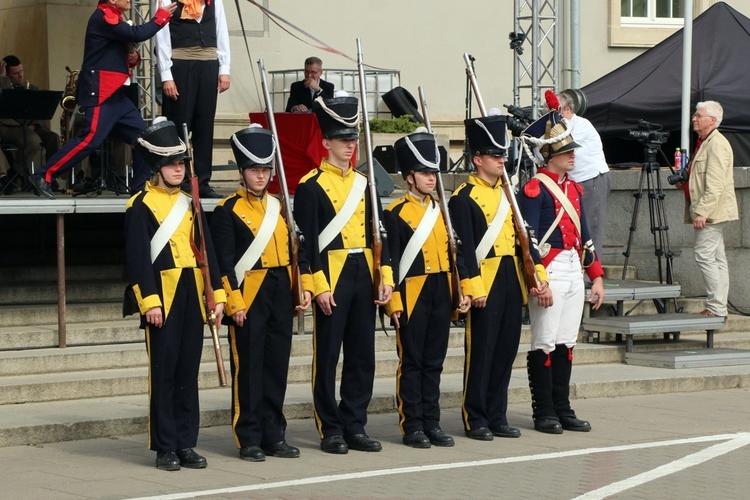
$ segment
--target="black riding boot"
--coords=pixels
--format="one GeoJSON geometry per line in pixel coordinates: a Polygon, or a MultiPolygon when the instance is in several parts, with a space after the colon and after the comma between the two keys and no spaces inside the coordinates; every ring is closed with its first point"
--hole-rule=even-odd
{"type": "Polygon", "coordinates": [[[550,356],[542,350],[528,351],[527,358],[527,368],[531,393],[534,424],[535,429],[540,432],[554,434],[561,434],[563,429],[555,412],[552,397],[552,374],[550,364],[550,356]]]}
{"type": "Polygon", "coordinates": [[[569,397],[573,355],[572,353],[573,347],[569,348],[563,344],[557,344],[555,349],[551,354],[552,390],[552,400],[554,405],[554,409],[564,430],[583,432],[587,432],[591,430],[591,426],[589,422],[584,420],[578,419],[571,407],[569,397]]]}

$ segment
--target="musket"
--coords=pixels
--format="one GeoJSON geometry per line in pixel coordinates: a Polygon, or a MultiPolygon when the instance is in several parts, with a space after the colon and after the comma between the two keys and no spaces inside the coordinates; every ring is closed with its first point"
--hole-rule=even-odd
{"type": "Polygon", "coordinates": [[[367,104],[366,84],[360,38],[357,38],[357,60],[360,89],[360,99],[364,132],[367,165],[368,187],[371,209],[371,228],[372,236],[374,297],[378,300],[383,300],[383,280],[381,264],[383,241],[388,238],[378,210],[379,202],[376,183],[372,150],[372,141],[370,133],[367,104]]]}
{"type": "MultiPolygon", "coordinates": [[[[190,175],[190,182],[195,225],[198,235],[199,246],[196,246],[196,238],[191,238],[191,244],[203,281],[204,297],[207,321],[212,337],[219,381],[219,385],[223,387],[227,385],[227,381],[222,352],[219,337],[217,319],[215,312],[214,292],[210,275],[203,223],[203,216],[199,193],[199,185],[192,160],[186,160],[190,175]]],[[[183,123],[183,133],[188,155],[192,159],[192,153],[190,149],[189,136],[187,124],[183,123]]]]}
{"type": "MultiPolygon", "coordinates": [[[[526,283],[528,289],[540,288],[541,282],[536,271],[535,264],[530,251],[531,243],[528,236],[527,226],[523,218],[514,192],[505,168],[503,168],[501,173],[503,191],[510,203],[517,238],[521,247],[523,264],[523,270],[526,283]]],[[[469,79],[482,116],[486,118],[487,112],[478,85],[475,73],[468,54],[464,53],[464,59],[466,66],[466,72],[469,79]]]]}
{"type": "Polygon", "coordinates": [[[299,230],[293,217],[293,213],[280,146],[267,80],[263,59],[261,58],[257,62],[259,68],[264,99],[266,106],[266,112],[269,128],[276,142],[275,157],[282,204],[282,213],[288,229],[289,237],[292,294],[295,308],[304,303],[304,294],[299,267],[298,255],[301,238],[299,230]]]}
{"type": "MultiPolygon", "coordinates": [[[[463,296],[461,288],[457,264],[457,259],[458,245],[461,243],[456,234],[453,227],[449,211],[443,183],[440,171],[436,172],[437,190],[439,205],[442,213],[448,236],[450,273],[451,273],[452,303],[454,309],[459,309],[463,300],[463,296]]],[[[426,101],[424,94],[423,88],[420,84],[418,90],[424,123],[429,133],[433,133],[426,101]]]]}

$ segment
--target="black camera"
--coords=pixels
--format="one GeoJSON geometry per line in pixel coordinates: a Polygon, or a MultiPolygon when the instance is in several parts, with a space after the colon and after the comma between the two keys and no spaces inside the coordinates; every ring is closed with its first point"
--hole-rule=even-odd
{"type": "Polygon", "coordinates": [[[678,169],[674,174],[667,176],[667,180],[670,185],[675,185],[679,183],[688,181],[688,173],[686,168],[678,169]]]}
{"type": "Polygon", "coordinates": [[[658,145],[664,144],[668,140],[670,133],[669,131],[662,131],[662,126],[658,124],[652,123],[641,119],[637,121],[638,129],[628,131],[626,138],[629,139],[637,140],[643,143],[658,145]]]}
{"type": "Polygon", "coordinates": [[[502,105],[507,109],[510,114],[506,116],[506,123],[508,128],[512,133],[514,137],[520,137],[525,129],[532,123],[530,112],[523,108],[512,105],[506,105],[502,105]]]}

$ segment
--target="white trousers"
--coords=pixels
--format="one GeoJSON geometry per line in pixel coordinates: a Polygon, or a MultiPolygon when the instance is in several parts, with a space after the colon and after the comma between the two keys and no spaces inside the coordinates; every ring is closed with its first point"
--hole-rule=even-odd
{"type": "Polygon", "coordinates": [[[582,270],[577,250],[564,250],[553,259],[546,269],[553,298],[553,305],[548,308],[541,308],[534,297],[529,297],[529,309],[532,338],[531,343],[531,351],[540,349],[547,353],[553,351],[556,344],[564,344],[568,347],[572,347],[576,344],[582,315],[585,290],[582,270]]]}
{"type": "Polygon", "coordinates": [[[727,306],[729,287],[729,276],[723,234],[724,223],[705,225],[703,230],[695,230],[694,258],[702,274],[707,293],[706,308],[718,316],[727,316],[727,306]]]}

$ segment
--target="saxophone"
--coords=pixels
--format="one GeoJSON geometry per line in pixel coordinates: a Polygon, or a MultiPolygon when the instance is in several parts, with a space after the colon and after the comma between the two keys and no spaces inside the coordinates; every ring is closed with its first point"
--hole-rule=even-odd
{"type": "Polygon", "coordinates": [[[77,104],[76,97],[77,81],[80,70],[72,71],[67,65],[66,68],[69,74],[64,93],[60,104],[63,110],[60,120],[60,147],[72,137],[72,116],[77,104]]]}

